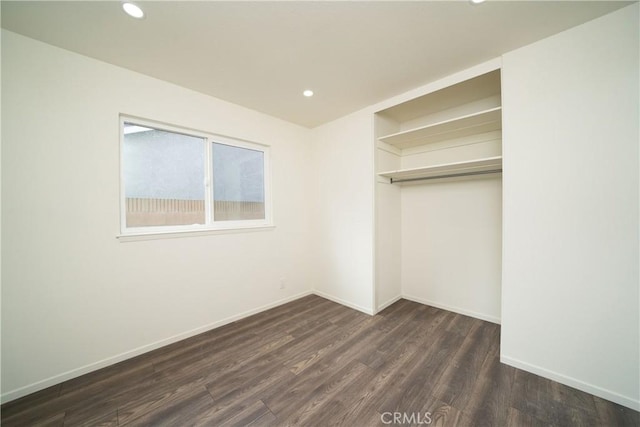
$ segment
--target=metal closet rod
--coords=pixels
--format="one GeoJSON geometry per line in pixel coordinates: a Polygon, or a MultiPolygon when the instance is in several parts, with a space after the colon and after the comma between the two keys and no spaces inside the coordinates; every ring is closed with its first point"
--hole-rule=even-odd
{"type": "Polygon", "coordinates": [[[416,181],[438,179],[449,178],[466,176],[479,175],[491,174],[496,173],[501,173],[503,169],[497,169],[493,170],[483,171],[468,172],[456,173],[452,174],[435,176],[416,178],[399,179],[395,180],[392,178],[390,178],[390,184],[397,183],[416,181]]]}

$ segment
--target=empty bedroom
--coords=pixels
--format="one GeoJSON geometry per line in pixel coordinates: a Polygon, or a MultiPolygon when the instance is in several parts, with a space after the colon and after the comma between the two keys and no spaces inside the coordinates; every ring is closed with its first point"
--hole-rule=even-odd
{"type": "Polygon", "coordinates": [[[1,41],[0,413],[2,426],[584,426],[640,426],[640,4],[634,1],[9,1],[0,1],[1,41]]]}

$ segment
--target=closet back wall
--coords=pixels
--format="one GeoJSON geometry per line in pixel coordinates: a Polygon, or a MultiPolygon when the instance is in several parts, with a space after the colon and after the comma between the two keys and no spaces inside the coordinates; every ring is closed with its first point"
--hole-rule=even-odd
{"type": "Polygon", "coordinates": [[[312,291],[306,280],[310,266],[307,209],[312,195],[308,190],[309,130],[185,89],[29,39],[7,31],[2,31],[2,248],[2,394],[5,401],[220,324],[238,316],[282,302],[312,291]],[[119,231],[119,112],[271,145],[275,230],[121,243],[115,238],[119,231]],[[286,289],[280,289],[280,278],[286,279],[286,289]]]}
{"type": "Polygon", "coordinates": [[[402,256],[402,289],[406,298],[498,323],[500,322],[502,209],[502,181],[500,175],[491,175],[434,181],[427,181],[404,185],[401,192],[402,256]]]}

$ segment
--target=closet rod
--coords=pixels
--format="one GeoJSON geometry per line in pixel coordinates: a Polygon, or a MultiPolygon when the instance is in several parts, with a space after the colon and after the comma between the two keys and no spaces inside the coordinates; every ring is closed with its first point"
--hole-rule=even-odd
{"type": "Polygon", "coordinates": [[[477,175],[500,173],[502,172],[502,169],[496,169],[494,170],[480,171],[470,172],[456,173],[444,175],[424,177],[417,178],[397,179],[390,178],[390,184],[397,183],[408,182],[415,181],[437,179],[450,178],[457,177],[477,175]]]}

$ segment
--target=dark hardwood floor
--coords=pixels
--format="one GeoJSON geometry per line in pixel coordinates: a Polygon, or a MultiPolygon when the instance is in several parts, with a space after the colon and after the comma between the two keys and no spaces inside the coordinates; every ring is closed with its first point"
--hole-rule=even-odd
{"type": "Polygon", "coordinates": [[[310,296],[27,396],[2,406],[2,426],[114,426],[118,425],[223,426],[350,426],[419,425],[455,426],[640,426],[639,413],[593,396],[499,363],[499,326],[461,315],[403,300],[372,317],[315,296],[310,296]]]}

